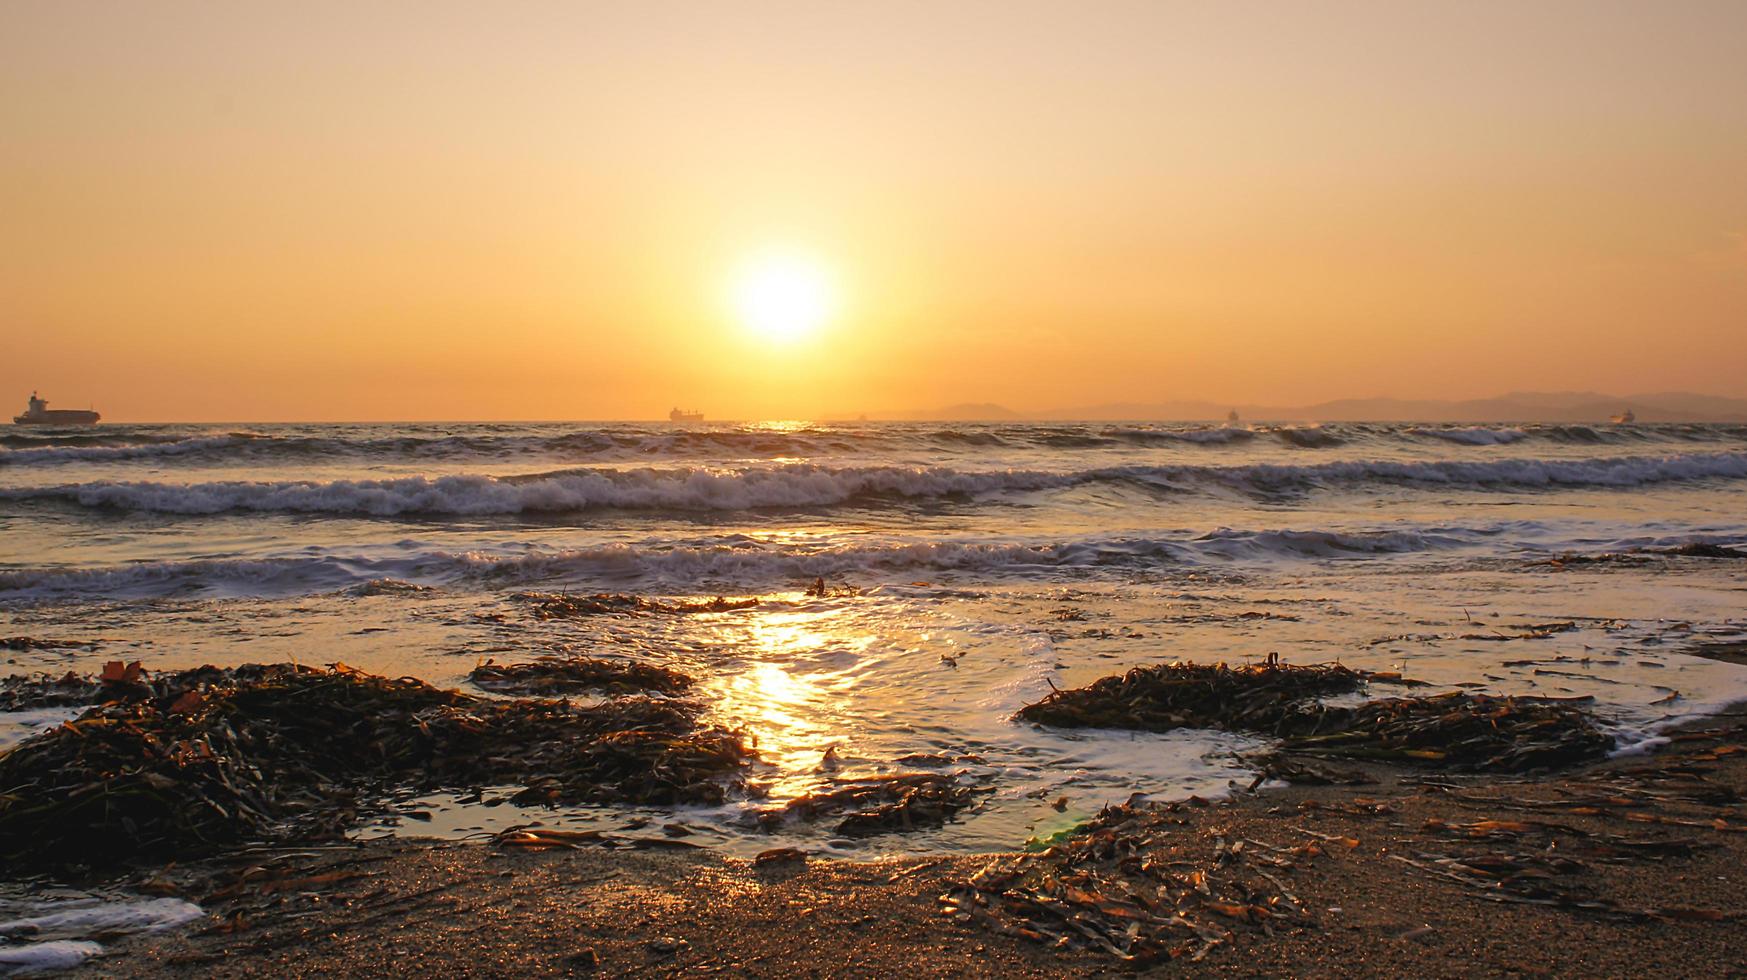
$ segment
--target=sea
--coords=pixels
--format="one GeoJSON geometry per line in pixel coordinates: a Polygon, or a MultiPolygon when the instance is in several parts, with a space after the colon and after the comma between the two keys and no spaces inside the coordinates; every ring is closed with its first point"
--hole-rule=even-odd
{"type": "MultiPolygon", "coordinates": [[[[679,824],[688,842],[740,855],[789,844],[840,857],[1019,849],[1074,827],[1111,802],[1221,795],[1256,780],[1242,757],[1267,741],[1233,734],[1049,730],[1014,720],[1015,710],[1048,694],[1138,666],[1173,661],[1327,663],[1402,674],[1443,689],[1589,698],[1626,753],[1653,747],[1665,727],[1747,697],[1747,667],[1694,654],[1747,637],[1747,561],[1663,552],[1689,545],[1747,546],[1747,425],[966,423],[805,422],[662,424],[554,423],[127,425],[0,432],[0,636],[58,640],[67,646],[0,650],[8,673],[95,671],[107,660],[140,661],[149,670],[264,662],[333,663],[465,689],[474,665],[572,653],[661,664],[695,676],[710,719],[745,731],[760,753],[753,775],[768,795],[716,807],[524,809],[493,798],[419,797],[357,832],[466,838],[529,822],[576,829],[679,824]],[[989,791],[946,827],[851,840],[824,823],[761,827],[760,813],[849,777],[903,771],[915,755],[947,757],[951,771],[989,791]],[[756,607],[712,613],[536,619],[526,592],[758,600],[756,607]]],[[[0,716],[0,745],[71,716],[53,711],[0,716]]]]}

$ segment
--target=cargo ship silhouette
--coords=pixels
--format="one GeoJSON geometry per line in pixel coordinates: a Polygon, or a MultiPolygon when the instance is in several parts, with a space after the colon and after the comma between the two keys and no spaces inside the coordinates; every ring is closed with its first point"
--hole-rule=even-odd
{"type": "Polygon", "coordinates": [[[48,410],[48,402],[33,392],[29,400],[26,413],[14,417],[13,423],[23,425],[92,425],[100,421],[101,415],[93,410],[48,410]]]}

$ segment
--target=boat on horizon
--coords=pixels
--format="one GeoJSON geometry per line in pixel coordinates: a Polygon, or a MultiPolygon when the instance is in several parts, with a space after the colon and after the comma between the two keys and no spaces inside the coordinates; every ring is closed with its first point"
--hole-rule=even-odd
{"type": "Polygon", "coordinates": [[[1237,423],[1240,419],[1239,413],[1234,409],[1229,411],[1226,420],[1229,423],[1237,423]]]}
{"type": "Polygon", "coordinates": [[[1611,418],[1612,424],[1630,424],[1635,422],[1635,414],[1629,407],[1611,418]]]}
{"type": "Polygon", "coordinates": [[[37,392],[32,391],[26,412],[13,418],[14,425],[93,425],[98,423],[102,417],[94,410],[52,410],[48,408],[48,402],[40,397],[37,392]]]}
{"type": "Polygon", "coordinates": [[[675,407],[670,410],[669,417],[670,422],[684,422],[695,423],[704,421],[704,414],[696,409],[688,411],[675,407]]]}

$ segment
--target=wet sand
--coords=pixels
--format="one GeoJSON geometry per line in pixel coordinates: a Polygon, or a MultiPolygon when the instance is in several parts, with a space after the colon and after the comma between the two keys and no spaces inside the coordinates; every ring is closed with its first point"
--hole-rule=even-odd
{"type": "MultiPolygon", "coordinates": [[[[1741,975],[1747,932],[1747,729],[1735,712],[1713,720],[1654,755],[1629,757],[1559,776],[1519,780],[1374,770],[1375,786],[1268,789],[1222,801],[1147,808],[1118,816],[1164,833],[1171,857],[1207,860],[1234,841],[1250,841],[1250,854],[1299,856],[1268,868],[1310,912],[1303,922],[1278,926],[1221,921],[1229,936],[1197,963],[1182,959],[1149,967],[1150,973],[1256,976],[1741,975]],[[1515,890],[1478,887],[1476,875],[1451,876],[1437,858],[1510,855],[1532,866],[1515,890]],[[1498,900],[1524,894],[1578,895],[1595,909],[1498,900]]],[[[121,940],[80,972],[90,975],[634,975],[1052,976],[1121,973],[1126,966],[1110,956],[1003,933],[1001,916],[944,909],[941,898],[1001,855],[875,862],[819,861],[752,864],[703,851],[517,850],[491,845],[398,840],[326,849],[253,853],[164,871],[144,890],[185,895],[209,910],[207,920],[181,932],[121,940]]]]}

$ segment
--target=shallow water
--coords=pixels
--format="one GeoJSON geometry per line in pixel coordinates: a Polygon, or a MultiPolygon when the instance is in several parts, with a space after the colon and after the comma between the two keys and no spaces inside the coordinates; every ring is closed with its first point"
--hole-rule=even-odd
{"type": "MultiPolygon", "coordinates": [[[[557,812],[430,800],[406,804],[431,815],[400,830],[458,835],[533,821],[571,825],[686,824],[690,840],[744,852],[793,841],[844,854],[1008,848],[1062,829],[1131,794],[1206,795],[1251,778],[1232,755],[1259,742],[1227,735],[1048,731],[1010,721],[1013,710],[1049,691],[1161,659],[1333,661],[1500,693],[1586,694],[1629,744],[1664,723],[1747,695],[1747,669],[1686,655],[1696,641],[1744,633],[1744,563],[1696,558],[1554,569],[1547,556],[1693,543],[1747,544],[1747,428],[1739,426],[1318,426],[817,424],[694,426],[559,425],[111,426],[77,432],[6,432],[0,448],[0,633],[93,642],[91,649],[7,652],[10,670],[92,670],[104,659],[142,659],[150,669],[277,660],[335,662],[457,686],[481,656],[511,661],[559,650],[651,660],[697,675],[713,716],[754,736],[771,799],[683,813],[573,808],[557,812]],[[834,843],[828,825],[751,830],[753,812],[842,776],[892,770],[906,753],[939,754],[992,791],[976,811],[938,831],[834,843]],[[526,589],[760,597],[752,611],[536,621],[514,593],[526,589]],[[1540,639],[1494,639],[1526,625],[1571,620],[1578,628],[1540,639]],[[818,576],[852,593],[813,599],[802,591],[818,576]]],[[[0,718],[0,740],[54,719],[0,718]]]]}

